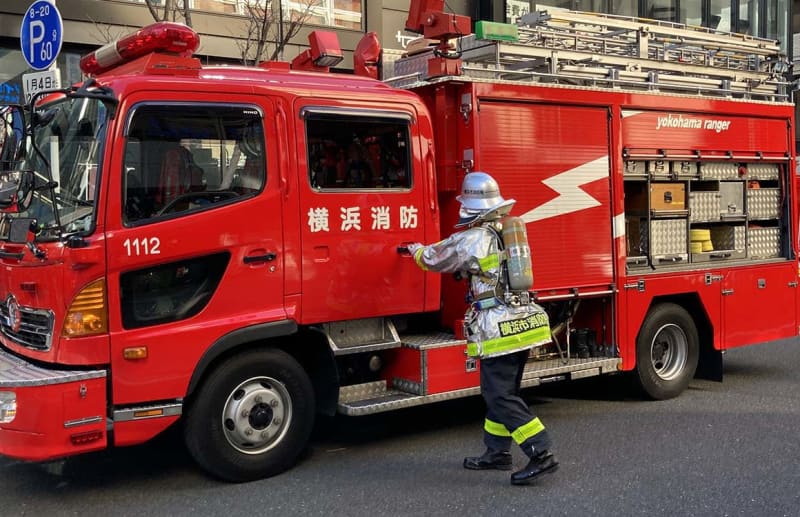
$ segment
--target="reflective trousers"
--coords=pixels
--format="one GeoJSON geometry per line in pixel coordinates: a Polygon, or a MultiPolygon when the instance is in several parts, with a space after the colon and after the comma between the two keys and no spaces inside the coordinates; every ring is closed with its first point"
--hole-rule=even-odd
{"type": "Polygon", "coordinates": [[[520,395],[520,386],[525,365],[530,350],[524,350],[519,352],[481,360],[480,381],[482,395],[487,407],[487,411],[484,429],[484,442],[489,449],[508,451],[513,439],[527,456],[532,457],[551,447],[550,437],[538,417],[534,415],[520,395]]]}

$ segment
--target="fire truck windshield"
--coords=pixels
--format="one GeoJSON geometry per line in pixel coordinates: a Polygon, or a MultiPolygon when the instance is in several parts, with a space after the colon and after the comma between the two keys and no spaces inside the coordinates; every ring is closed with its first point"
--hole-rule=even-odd
{"type": "Polygon", "coordinates": [[[101,100],[82,97],[64,97],[59,100],[45,105],[37,110],[37,123],[32,124],[31,136],[27,141],[24,157],[15,168],[34,172],[34,195],[31,204],[20,216],[35,218],[38,229],[38,240],[51,240],[70,234],[88,234],[94,229],[99,173],[108,111],[101,100]]]}

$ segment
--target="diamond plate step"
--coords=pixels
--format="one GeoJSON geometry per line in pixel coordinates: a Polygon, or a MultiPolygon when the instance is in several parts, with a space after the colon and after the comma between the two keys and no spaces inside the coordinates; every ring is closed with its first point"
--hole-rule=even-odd
{"type": "MultiPolygon", "coordinates": [[[[479,386],[430,395],[417,395],[388,387],[386,381],[376,381],[370,383],[341,387],[338,405],[338,412],[350,416],[359,416],[443,401],[480,394],[479,386]]],[[[551,381],[582,378],[619,371],[620,358],[588,358],[586,359],[571,359],[565,362],[559,359],[553,359],[541,361],[530,361],[526,366],[523,376],[522,387],[532,387],[551,381]]]]}

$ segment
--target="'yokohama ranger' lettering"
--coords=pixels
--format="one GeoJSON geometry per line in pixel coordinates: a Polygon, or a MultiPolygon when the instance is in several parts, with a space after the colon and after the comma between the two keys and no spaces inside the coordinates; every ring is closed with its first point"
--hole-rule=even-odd
{"type": "Polygon", "coordinates": [[[676,116],[669,114],[666,116],[661,116],[657,118],[657,122],[656,131],[665,128],[694,129],[701,129],[714,131],[718,133],[726,131],[731,127],[731,120],[709,119],[690,117],[685,117],[680,114],[676,116]]]}

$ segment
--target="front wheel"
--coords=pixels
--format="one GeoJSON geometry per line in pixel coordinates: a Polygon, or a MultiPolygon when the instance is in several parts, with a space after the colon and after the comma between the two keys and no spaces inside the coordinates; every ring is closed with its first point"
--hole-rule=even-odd
{"type": "Polygon", "coordinates": [[[315,413],[313,388],[307,375],[299,363],[287,353],[277,349],[251,350],[236,355],[217,366],[197,392],[187,411],[184,429],[185,442],[192,457],[204,470],[226,481],[241,482],[275,475],[292,466],[306,445],[312,429],[315,413]]]}
{"type": "Polygon", "coordinates": [[[693,320],[686,310],[677,304],[669,303],[662,303],[651,308],[643,323],[636,342],[636,378],[640,387],[648,397],[658,400],[662,400],[676,397],[685,390],[693,377],[697,368],[699,353],[699,339],[697,330],[693,320]]]}

